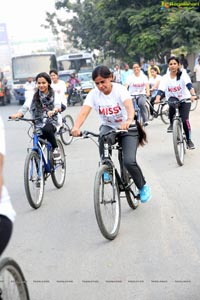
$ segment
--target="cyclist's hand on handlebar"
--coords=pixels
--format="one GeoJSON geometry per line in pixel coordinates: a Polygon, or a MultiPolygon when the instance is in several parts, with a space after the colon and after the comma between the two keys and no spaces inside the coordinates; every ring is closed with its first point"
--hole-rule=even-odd
{"type": "Polygon", "coordinates": [[[9,116],[9,119],[16,120],[14,119],[21,118],[23,116],[22,113],[18,112],[9,116]]]}
{"type": "Polygon", "coordinates": [[[80,130],[78,128],[74,127],[73,127],[70,134],[75,137],[79,137],[81,134],[80,130]]]}
{"type": "Polygon", "coordinates": [[[131,125],[132,121],[131,120],[127,120],[121,124],[119,128],[119,129],[124,130],[128,130],[130,125],[131,125]]]}
{"type": "Polygon", "coordinates": [[[198,98],[196,97],[198,96],[195,95],[191,96],[191,100],[192,102],[196,100],[198,98]]]}

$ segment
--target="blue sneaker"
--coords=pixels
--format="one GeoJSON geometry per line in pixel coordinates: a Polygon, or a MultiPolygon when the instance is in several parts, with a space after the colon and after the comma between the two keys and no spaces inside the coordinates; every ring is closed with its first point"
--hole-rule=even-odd
{"type": "Polygon", "coordinates": [[[108,173],[106,172],[104,172],[103,177],[104,183],[106,183],[110,182],[110,177],[108,173]]]}
{"type": "Polygon", "coordinates": [[[139,190],[140,194],[140,199],[141,203],[145,203],[149,201],[151,198],[151,191],[150,187],[146,184],[139,190]]]}

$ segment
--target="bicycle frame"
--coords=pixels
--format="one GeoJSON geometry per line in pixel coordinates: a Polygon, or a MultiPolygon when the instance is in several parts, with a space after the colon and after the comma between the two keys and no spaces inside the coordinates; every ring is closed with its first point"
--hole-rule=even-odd
{"type": "MultiPolygon", "coordinates": [[[[50,155],[52,147],[50,143],[43,139],[39,137],[36,133],[35,128],[33,132],[33,138],[32,136],[33,142],[33,147],[28,149],[28,150],[35,151],[37,152],[40,158],[40,162],[42,161],[43,163],[45,174],[50,174],[52,166],[51,165],[50,155]],[[44,151],[42,145],[44,144],[47,150],[47,161],[44,154],[44,151]]],[[[42,168],[41,169],[42,163],[39,169],[39,174],[37,175],[41,176],[42,168]]]]}

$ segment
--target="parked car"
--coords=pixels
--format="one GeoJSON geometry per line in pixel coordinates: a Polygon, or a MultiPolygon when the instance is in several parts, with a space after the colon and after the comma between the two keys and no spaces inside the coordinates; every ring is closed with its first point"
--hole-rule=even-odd
{"type": "Polygon", "coordinates": [[[81,83],[82,91],[84,99],[90,91],[95,87],[95,85],[92,79],[92,72],[85,72],[83,73],[78,73],[78,78],[80,79],[81,83]]]}

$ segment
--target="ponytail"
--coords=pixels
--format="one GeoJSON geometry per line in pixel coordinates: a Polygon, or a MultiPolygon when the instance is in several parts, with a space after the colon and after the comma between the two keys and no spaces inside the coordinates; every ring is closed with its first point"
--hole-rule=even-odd
{"type": "Polygon", "coordinates": [[[140,146],[144,146],[148,141],[147,142],[147,137],[146,133],[143,129],[140,123],[136,120],[136,125],[138,130],[139,136],[139,144],[140,146]]]}

